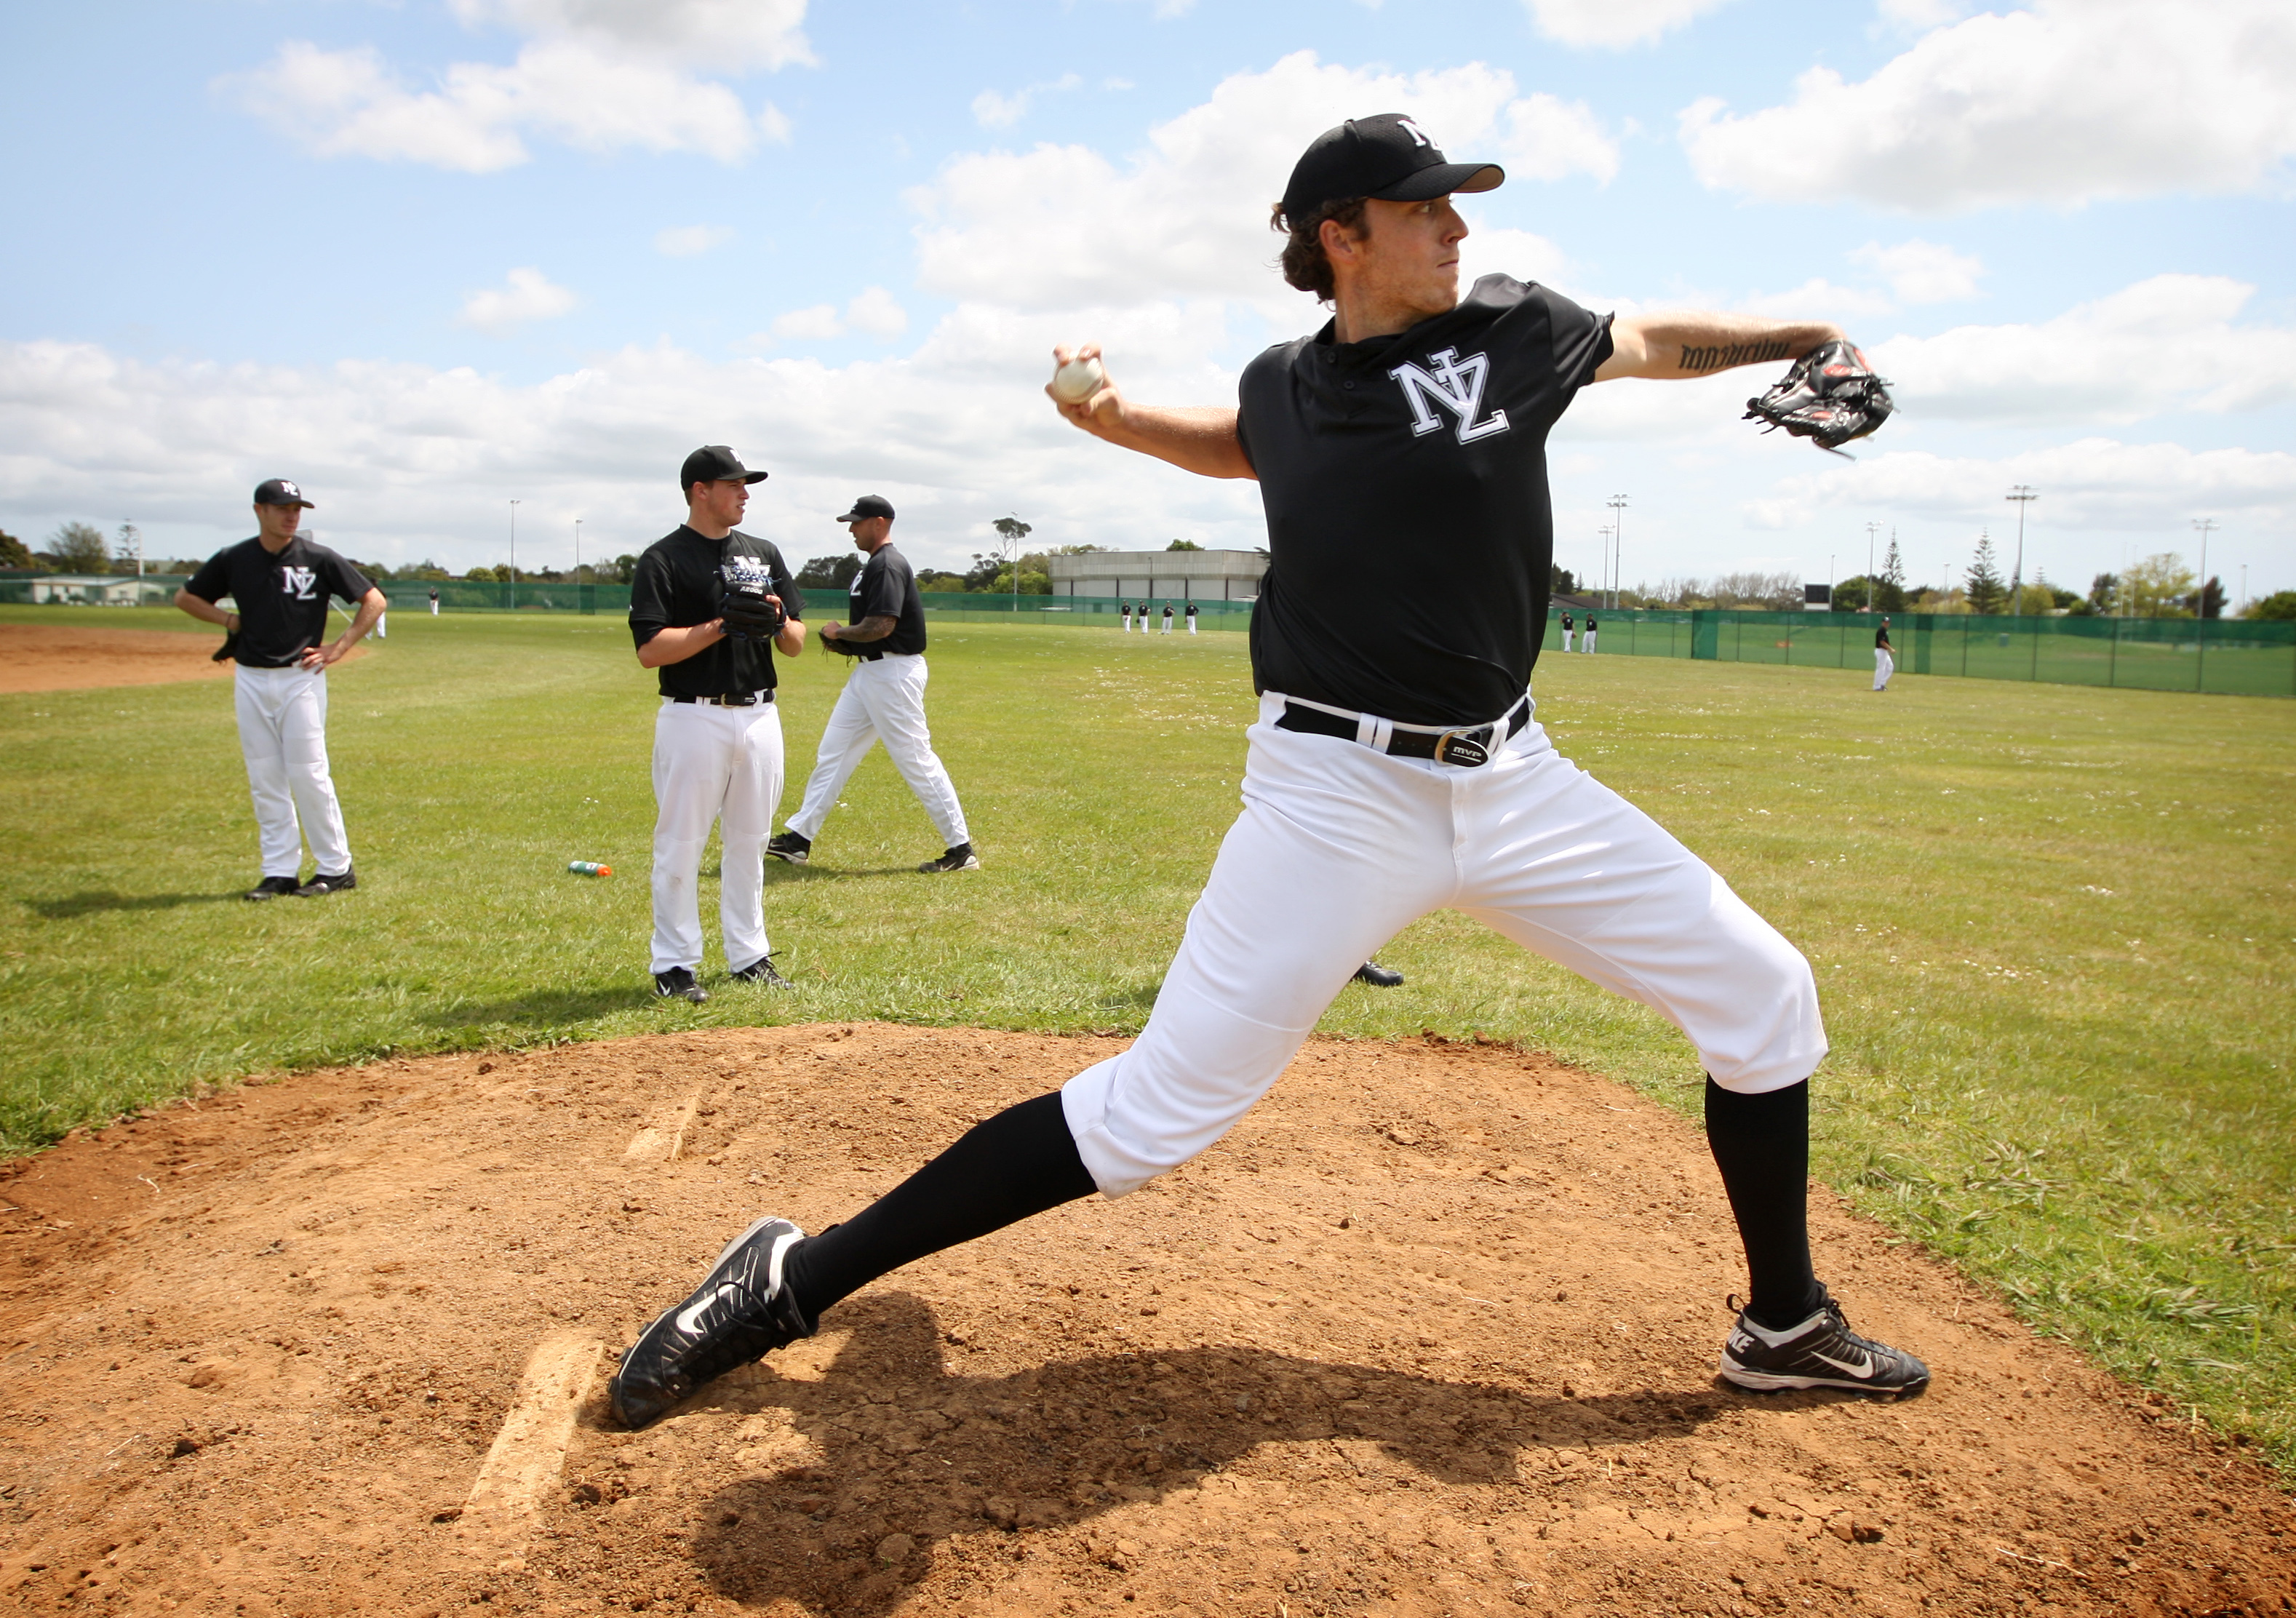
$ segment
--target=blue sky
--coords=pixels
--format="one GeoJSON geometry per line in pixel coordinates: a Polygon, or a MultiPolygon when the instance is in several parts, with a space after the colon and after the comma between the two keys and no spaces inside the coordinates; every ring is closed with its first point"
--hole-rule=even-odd
{"type": "Polygon", "coordinates": [[[498,563],[518,505],[521,563],[565,565],[579,516],[586,555],[636,550],[678,520],[674,467],[694,443],[725,440],[772,473],[750,522],[800,560],[843,543],[829,519],[865,489],[898,502],[904,547],[923,565],[960,565],[1010,511],[1049,542],[1258,544],[1257,497],[1124,456],[1065,429],[1037,394],[1053,341],[1099,339],[1128,392],[1165,402],[1226,402],[1248,355],[1322,318],[1270,271],[1264,210],[1303,143],[1345,114],[1408,110],[1452,152],[1505,163],[1510,184],[1470,208],[1469,265],[1544,281],[1599,310],[1704,304],[1840,318],[1898,384],[1903,413],[1850,464],[1756,431],[1736,417],[1767,372],[1687,384],[1607,383],[1574,407],[1554,443],[1559,560],[1590,571],[1610,496],[1626,494],[1625,579],[1776,568],[1816,578],[1862,570],[1868,522],[1896,530],[1916,582],[1964,563],[1980,529],[2013,530],[2008,486],[2035,485],[2027,564],[2074,587],[2134,555],[2194,549],[2191,519],[2217,519],[2209,563],[2235,593],[2296,587],[2296,290],[2290,266],[2296,29],[2284,4],[2055,0],[1989,14],[1943,0],[1803,9],[1715,0],[1509,0],[1445,4],[1121,0],[991,5],[812,5],[799,0],[180,0],[175,4],[11,9],[0,21],[0,168],[11,250],[0,259],[0,527],[37,541],[62,521],[138,522],[155,551],[199,554],[248,531],[247,489],[266,474],[301,479],[321,537],[363,558],[498,563]]]}

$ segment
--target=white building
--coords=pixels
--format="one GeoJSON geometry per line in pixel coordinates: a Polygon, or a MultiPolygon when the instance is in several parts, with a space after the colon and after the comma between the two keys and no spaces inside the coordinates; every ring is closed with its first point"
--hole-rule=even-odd
{"type": "Polygon", "coordinates": [[[1269,559],[1257,552],[1234,550],[1099,552],[1048,558],[1053,595],[1175,601],[1256,600],[1269,559]]]}
{"type": "Polygon", "coordinates": [[[45,575],[29,579],[31,601],[37,604],[71,604],[132,606],[172,598],[175,587],[172,583],[163,586],[153,580],[128,576],[93,575],[45,575]]]}

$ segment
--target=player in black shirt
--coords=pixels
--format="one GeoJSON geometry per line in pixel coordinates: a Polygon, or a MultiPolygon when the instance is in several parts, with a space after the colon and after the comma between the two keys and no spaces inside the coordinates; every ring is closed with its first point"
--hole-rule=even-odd
{"type": "Polygon", "coordinates": [[[720,614],[729,577],[761,578],[787,616],[772,644],[787,657],[803,652],[802,596],[775,545],[738,530],[751,486],[769,474],[746,470],[729,447],[708,446],[688,456],[679,475],[688,505],[687,521],[642,553],[633,575],[629,621],[641,666],[656,670],[661,703],[657,715],[652,771],[658,811],[653,846],[652,968],[657,996],[701,1003],[709,998],[696,978],[704,956],[698,895],[700,863],[714,821],[721,838],[720,909],[726,962],[734,978],[767,987],[787,986],[771,963],[762,900],[762,851],[783,785],[783,742],[775,700],[776,671],[767,645],[727,634],[720,614]]]}
{"type": "Polygon", "coordinates": [[[1874,638],[1874,656],[1875,667],[1874,680],[1872,689],[1876,692],[1883,691],[1894,671],[1894,649],[1889,638],[1889,619],[1885,616],[1881,619],[1874,638]]]}
{"type": "Polygon", "coordinates": [[[1287,281],[1335,305],[1322,332],[1267,350],[1245,368],[1238,407],[1158,408],[1129,403],[1112,382],[1061,410],[1086,431],[1201,474],[1259,481],[1273,558],[1250,627],[1260,721],[1250,729],[1243,799],[1139,1040],[1048,1094],[986,1120],[881,1200],[815,1237],[769,1216],[734,1238],[695,1294],[656,1320],[625,1355],[612,1387],[619,1417],[643,1426],[709,1377],[813,1331],[823,1310],[896,1267],[1093,1191],[1120,1196],[1206,1150],[1273,1084],[1339,989],[1377,945],[1431,908],[1454,908],[1676,1022],[1705,1065],[1708,1135],[1744,1241],[1752,1291],[1721,1352],[1721,1374],[1741,1386],[1906,1392],[1929,1378],[1918,1359],[1855,1334],[1814,1273],[1806,1228],[1808,1077],[1826,1050],[1812,973],[1800,954],[1656,823],[1557,754],[1532,715],[1528,684],[1546,626],[1552,538],[1544,439],[1581,387],[1614,377],[1671,378],[1798,356],[1841,334],[1830,324],[1692,313],[1612,322],[1545,288],[1495,275],[1458,297],[1460,220],[1448,198],[1500,184],[1496,167],[1449,163],[1409,119],[1384,114],[1330,130],[1300,160],[1278,210],[1287,281]]]}
{"type": "Polygon", "coordinates": [[[808,863],[812,845],[849,779],[871,748],[880,740],[944,840],[945,852],[918,867],[928,875],[980,868],[962,809],[947,770],[932,747],[924,712],[926,623],[914,569],[890,540],[895,509],[882,497],[861,496],[840,518],[868,560],[849,586],[849,610],[848,625],[824,624],[819,632],[824,648],[857,660],[824,729],[800,809],[769,843],[766,851],[793,865],[808,863]]]}
{"type": "Polygon", "coordinates": [[[263,901],[285,893],[314,898],[353,889],[357,883],[325,746],[326,671],[380,621],[388,599],[336,552],[299,534],[301,512],[312,507],[293,480],[275,478],[258,486],[253,497],[260,533],[214,554],[174,596],[175,606],[227,630],[224,653],[233,660],[237,723],[258,829],[262,876],[245,898],[263,901]],[[334,642],[324,641],[331,595],[357,604],[354,620],[334,642]],[[317,871],[309,882],[298,883],[303,842],[308,838],[317,871]],[[236,613],[216,604],[232,598],[236,613]]]}

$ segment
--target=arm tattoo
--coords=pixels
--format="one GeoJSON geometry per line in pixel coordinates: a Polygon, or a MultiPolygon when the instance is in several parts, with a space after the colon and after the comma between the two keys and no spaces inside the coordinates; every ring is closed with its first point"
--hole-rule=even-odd
{"type": "Polygon", "coordinates": [[[897,626],[896,618],[887,615],[871,615],[864,619],[859,624],[840,627],[836,639],[855,642],[870,642],[888,637],[897,626]]]}
{"type": "Polygon", "coordinates": [[[1790,357],[1790,345],[1783,340],[1702,347],[1683,346],[1678,367],[1685,372],[1697,374],[1745,365],[1775,361],[1790,357]]]}

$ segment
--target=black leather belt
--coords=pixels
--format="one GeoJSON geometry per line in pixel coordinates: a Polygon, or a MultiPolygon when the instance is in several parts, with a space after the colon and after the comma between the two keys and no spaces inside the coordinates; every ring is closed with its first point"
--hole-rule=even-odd
{"type": "Polygon", "coordinates": [[[775,701],[775,691],[768,689],[754,693],[741,693],[699,696],[676,695],[668,699],[676,703],[710,705],[735,708],[770,704],[775,701]]]}
{"type": "MultiPolygon", "coordinates": [[[[1530,704],[1527,696],[1498,721],[1439,731],[1394,729],[1382,751],[1393,756],[1427,759],[1470,768],[1487,763],[1499,743],[1518,734],[1529,722],[1530,704]]],[[[1287,701],[1275,727],[1300,733],[1321,735],[1354,742],[1359,740],[1358,720],[1287,701]]]]}

